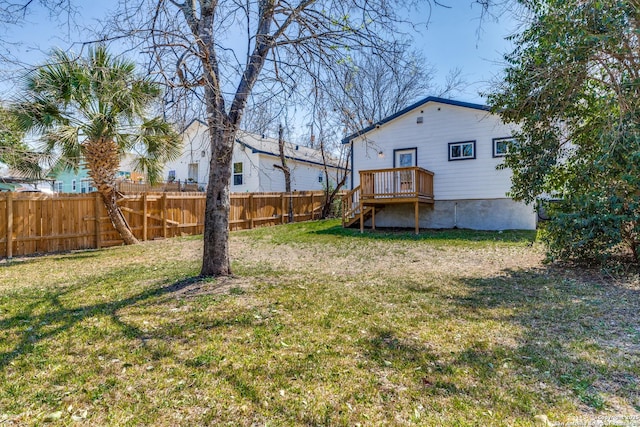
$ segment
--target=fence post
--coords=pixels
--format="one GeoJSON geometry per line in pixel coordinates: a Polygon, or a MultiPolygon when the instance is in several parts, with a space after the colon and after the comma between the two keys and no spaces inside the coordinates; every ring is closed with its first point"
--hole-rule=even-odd
{"type": "Polygon", "coordinates": [[[142,200],[143,206],[143,223],[142,240],[145,241],[147,240],[148,230],[148,225],[147,216],[148,212],[147,203],[147,194],[146,190],[143,194],[142,200]]]}
{"type": "Polygon", "coordinates": [[[101,197],[99,192],[96,192],[94,199],[95,221],[95,230],[96,248],[99,249],[101,248],[101,197]]]}
{"type": "Polygon", "coordinates": [[[314,196],[314,192],[312,192],[311,195],[311,220],[314,220],[315,218],[315,211],[314,196]]]}
{"type": "Polygon", "coordinates": [[[291,212],[290,223],[295,223],[296,222],[297,210],[300,207],[296,208],[301,204],[299,203],[294,203],[294,198],[298,198],[299,199],[298,195],[300,195],[295,191],[289,193],[289,202],[288,215],[290,211],[291,212]]]}
{"type": "Polygon", "coordinates": [[[12,192],[8,192],[6,202],[6,209],[7,219],[6,252],[7,259],[11,259],[13,254],[12,252],[13,236],[13,196],[12,192]]]}
{"type": "Polygon", "coordinates": [[[249,196],[249,211],[248,209],[249,217],[249,229],[253,229],[254,225],[254,201],[253,194],[252,192],[249,196]]]}
{"type": "MultiPolygon", "coordinates": [[[[285,201],[286,203],[285,194],[287,193],[282,192],[281,195],[281,223],[284,224],[285,224],[285,216],[286,208],[285,201]]],[[[288,211],[286,216],[288,217],[288,211]]]]}
{"type": "Polygon", "coordinates": [[[167,205],[167,196],[166,191],[161,198],[162,220],[162,233],[163,239],[167,237],[167,205]]]}

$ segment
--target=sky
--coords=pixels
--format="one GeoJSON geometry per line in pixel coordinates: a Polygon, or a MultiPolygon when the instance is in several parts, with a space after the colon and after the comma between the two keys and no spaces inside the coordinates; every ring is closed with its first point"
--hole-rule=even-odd
{"type": "MultiPolygon", "coordinates": [[[[442,86],[449,70],[459,68],[467,85],[454,95],[456,99],[468,102],[485,103],[479,93],[488,91],[490,82],[499,77],[502,69],[501,65],[503,54],[511,50],[511,44],[504,39],[516,29],[515,21],[506,15],[502,15],[499,20],[489,18],[480,22],[481,9],[470,0],[440,0],[451,7],[436,7],[432,8],[428,26],[420,25],[420,33],[413,33],[416,48],[422,52],[429,63],[436,69],[435,84],[442,86]]],[[[18,54],[22,60],[33,64],[43,62],[48,51],[55,47],[66,49],[70,46],[67,40],[68,28],[59,24],[65,22],[65,17],[50,17],[46,10],[34,9],[23,26],[11,28],[5,38],[21,44],[7,47],[18,54]]],[[[75,18],[89,26],[96,25],[105,16],[107,11],[117,5],[117,0],[89,1],[76,1],[79,15],[75,18]]],[[[418,20],[425,22],[428,13],[426,9],[417,14],[418,20]]],[[[78,36],[71,35],[73,39],[79,40],[78,36]]],[[[424,94],[425,97],[434,94],[424,94]]]]}
{"type": "Polygon", "coordinates": [[[478,93],[489,91],[491,81],[500,76],[504,67],[503,56],[512,50],[512,43],[504,39],[517,29],[516,20],[505,13],[498,18],[487,17],[480,21],[481,11],[479,6],[463,0],[448,0],[447,4],[456,5],[449,8],[441,7],[434,8],[427,28],[416,36],[416,47],[420,48],[427,59],[437,69],[437,77],[441,83],[448,70],[459,68],[467,84],[462,93],[456,96],[460,101],[485,103],[478,93]]]}

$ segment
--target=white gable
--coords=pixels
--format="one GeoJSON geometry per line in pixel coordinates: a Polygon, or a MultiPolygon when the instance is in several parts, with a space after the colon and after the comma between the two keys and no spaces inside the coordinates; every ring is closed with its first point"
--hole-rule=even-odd
{"type": "MultiPolygon", "coordinates": [[[[273,166],[280,163],[277,139],[265,138],[239,130],[233,149],[231,187],[231,192],[258,192],[285,191],[284,173],[273,166]],[[242,163],[238,167],[242,176],[234,178],[233,163],[242,163]]],[[[182,154],[179,159],[168,163],[165,167],[164,179],[168,179],[169,171],[175,172],[175,179],[184,182],[191,176],[197,176],[197,183],[205,187],[208,180],[211,153],[208,132],[205,124],[197,120],[191,123],[182,133],[183,145],[182,154]]],[[[318,179],[323,170],[322,157],[319,151],[310,148],[286,143],[285,148],[287,163],[291,170],[292,190],[304,191],[313,190],[322,190],[326,184],[326,178],[318,179]]],[[[337,168],[331,168],[330,174],[335,182],[337,168]]]]}
{"type": "Polygon", "coordinates": [[[431,101],[406,112],[354,139],[353,155],[354,187],[359,184],[359,170],[394,168],[394,150],[416,148],[417,166],[434,172],[434,200],[479,199],[490,199],[505,198],[511,184],[511,172],[507,170],[497,170],[496,166],[501,163],[502,159],[493,157],[493,139],[511,136],[512,130],[496,116],[483,109],[431,101]],[[475,159],[449,160],[449,143],[475,141],[475,159]]]}

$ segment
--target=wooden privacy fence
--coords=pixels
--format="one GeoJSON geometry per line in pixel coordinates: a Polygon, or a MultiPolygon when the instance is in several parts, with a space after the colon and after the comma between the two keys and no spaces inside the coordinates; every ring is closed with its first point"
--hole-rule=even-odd
{"type": "MultiPolygon", "coordinates": [[[[8,193],[0,193],[0,255],[8,258],[39,253],[49,253],[81,249],[99,248],[123,244],[108,217],[106,210],[98,193],[45,195],[40,193],[8,193]]],[[[141,240],[145,240],[203,233],[206,197],[205,193],[165,193],[147,193],[124,196],[118,203],[134,235],[141,240]]],[[[324,201],[324,192],[296,192],[291,194],[283,193],[236,193],[231,195],[230,230],[240,230],[286,223],[288,219],[288,208],[291,199],[294,212],[294,221],[304,221],[318,218],[324,201]]]]}

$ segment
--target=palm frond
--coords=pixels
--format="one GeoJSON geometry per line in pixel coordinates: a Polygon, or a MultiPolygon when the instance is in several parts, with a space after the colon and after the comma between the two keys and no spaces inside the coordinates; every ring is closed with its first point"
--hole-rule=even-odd
{"type": "Polygon", "coordinates": [[[126,151],[136,151],[141,154],[139,166],[152,179],[160,174],[163,163],[180,155],[179,139],[170,126],[159,118],[145,120],[145,113],[161,97],[161,87],[149,79],[136,74],[134,61],[112,55],[104,45],[90,47],[86,56],[77,59],[73,54],[59,50],[53,51],[47,63],[24,78],[23,101],[15,104],[16,119],[22,129],[41,135],[42,152],[65,162],[67,167],[77,168],[83,160],[83,138],[94,143],[102,141],[110,143],[115,141],[122,156],[126,151]]]}
{"type": "Polygon", "coordinates": [[[159,117],[155,117],[142,123],[140,127],[140,134],[138,139],[149,155],[157,159],[162,163],[176,159],[181,155],[182,143],[178,135],[169,123],[166,122],[159,117]]]}

